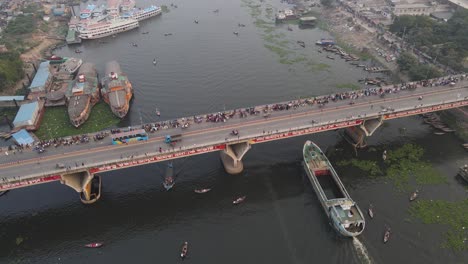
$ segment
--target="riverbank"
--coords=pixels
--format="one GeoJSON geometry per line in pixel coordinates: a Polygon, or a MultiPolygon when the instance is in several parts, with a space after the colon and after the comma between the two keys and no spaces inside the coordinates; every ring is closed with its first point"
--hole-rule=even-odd
{"type": "MultiPolygon", "coordinates": [[[[15,50],[21,53],[20,58],[23,62],[23,67],[24,75],[22,79],[16,82],[16,84],[4,88],[0,93],[1,96],[12,95],[22,95],[26,93],[26,91],[22,90],[30,84],[29,77],[32,79],[35,73],[32,64],[36,64],[42,59],[52,54],[54,48],[65,41],[60,39],[65,37],[67,25],[66,20],[54,17],[50,17],[50,21],[46,22],[42,20],[38,21],[32,33],[18,35],[15,43],[23,43],[19,46],[14,46],[15,50]]],[[[43,5],[44,9],[48,10],[49,14],[51,11],[51,6],[43,5]]]]}

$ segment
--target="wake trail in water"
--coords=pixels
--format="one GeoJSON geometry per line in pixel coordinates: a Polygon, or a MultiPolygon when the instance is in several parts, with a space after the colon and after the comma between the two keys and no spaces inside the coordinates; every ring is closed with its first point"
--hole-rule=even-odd
{"type": "Polygon", "coordinates": [[[353,245],[355,249],[359,259],[361,262],[362,263],[371,264],[373,263],[371,258],[365,246],[357,237],[353,237],[353,245]]]}

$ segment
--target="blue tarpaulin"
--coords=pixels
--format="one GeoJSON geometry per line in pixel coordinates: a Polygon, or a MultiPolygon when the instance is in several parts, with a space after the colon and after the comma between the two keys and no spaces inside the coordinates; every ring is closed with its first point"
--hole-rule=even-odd
{"type": "Polygon", "coordinates": [[[20,144],[31,144],[35,141],[34,140],[30,135],[25,129],[22,129],[17,132],[13,134],[12,135],[12,136],[17,143],[20,144]]]}

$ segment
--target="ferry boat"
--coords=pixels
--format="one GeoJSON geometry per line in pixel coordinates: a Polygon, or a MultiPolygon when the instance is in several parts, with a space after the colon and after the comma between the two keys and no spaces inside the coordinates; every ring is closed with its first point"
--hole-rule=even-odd
{"type": "Polygon", "coordinates": [[[90,63],[83,63],[78,72],[77,76],[67,90],[66,95],[68,106],[68,113],[71,123],[76,127],[78,127],[84,123],[88,119],[91,109],[99,100],[98,76],[94,65],[90,63]]]}
{"type": "Polygon", "coordinates": [[[96,39],[112,35],[139,27],[139,24],[137,20],[132,18],[126,19],[121,19],[117,18],[111,20],[105,21],[84,25],[79,28],[80,35],[79,35],[81,39],[96,39]]]}
{"type": "Polygon", "coordinates": [[[283,11],[279,11],[276,15],[275,20],[277,23],[286,20],[294,20],[298,18],[298,17],[293,10],[289,9],[287,9],[283,11]]]}
{"type": "Polygon", "coordinates": [[[353,237],[362,233],[365,227],[365,220],[363,214],[357,204],[352,200],[328,159],[317,145],[310,141],[306,141],[303,149],[304,167],[307,174],[317,195],[319,200],[337,232],[346,237],[353,237]]]}
{"type": "Polygon", "coordinates": [[[92,14],[92,13],[94,10],[96,6],[92,4],[91,4],[86,7],[88,8],[83,9],[80,13],[80,19],[86,19],[91,18],[92,14]]]}
{"type": "Polygon", "coordinates": [[[121,17],[122,18],[126,19],[131,18],[135,19],[139,21],[153,17],[162,13],[162,11],[160,7],[152,5],[152,6],[147,7],[142,9],[140,8],[136,8],[122,14],[121,17]]]}
{"type": "Polygon", "coordinates": [[[133,89],[131,84],[128,79],[126,74],[123,73],[117,61],[111,61],[106,64],[105,75],[102,88],[101,93],[105,102],[110,105],[112,111],[116,116],[120,118],[124,118],[127,114],[129,109],[129,103],[133,95],[133,89]]]}
{"type": "Polygon", "coordinates": [[[105,6],[103,5],[99,7],[98,7],[92,11],[91,15],[94,19],[95,18],[102,16],[105,9],[105,6]]]}
{"type": "Polygon", "coordinates": [[[134,7],[135,9],[135,0],[123,0],[120,5],[120,8],[121,12],[126,12],[131,11],[134,7]]]}

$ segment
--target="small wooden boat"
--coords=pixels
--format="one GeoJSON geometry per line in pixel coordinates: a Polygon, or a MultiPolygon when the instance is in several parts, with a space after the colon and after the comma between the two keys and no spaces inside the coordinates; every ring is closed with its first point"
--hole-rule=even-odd
{"type": "Polygon", "coordinates": [[[334,60],[335,58],[329,55],[325,56],[329,59],[334,60]]]}
{"type": "Polygon", "coordinates": [[[239,32],[235,31],[235,32],[232,33],[238,36],[239,34],[239,32]]]}
{"type": "Polygon", "coordinates": [[[156,57],[154,60],[153,58],[153,65],[156,65],[157,63],[156,57]]]}
{"type": "Polygon", "coordinates": [[[173,34],[171,33],[165,33],[164,36],[171,36],[173,34]]]}
{"type": "Polygon", "coordinates": [[[85,244],[84,247],[91,248],[99,248],[103,246],[103,243],[101,242],[94,242],[96,243],[85,244]]]}
{"type": "Polygon", "coordinates": [[[195,189],[194,192],[200,194],[206,193],[210,191],[212,189],[209,188],[205,188],[207,189],[195,189]]]}
{"type": "Polygon", "coordinates": [[[466,149],[468,149],[468,143],[466,143],[464,144],[461,145],[466,149]]]}
{"type": "Polygon", "coordinates": [[[188,242],[184,242],[182,246],[180,257],[183,259],[185,259],[186,255],[187,257],[188,249],[188,242]]]}
{"type": "Polygon", "coordinates": [[[166,172],[163,184],[164,187],[167,191],[171,189],[174,185],[175,184],[174,171],[172,163],[169,163],[166,169],[166,172]]]}
{"type": "Polygon", "coordinates": [[[243,202],[246,198],[246,196],[242,196],[238,198],[231,203],[235,204],[239,204],[243,202]]]}
{"type": "Polygon", "coordinates": [[[373,206],[371,203],[368,209],[368,213],[370,218],[373,219],[374,217],[373,206]]]}
{"type": "Polygon", "coordinates": [[[147,31],[143,32],[141,33],[143,34],[149,34],[149,32],[147,31]]]}
{"type": "Polygon", "coordinates": [[[10,191],[8,190],[4,190],[6,191],[0,191],[0,197],[4,195],[10,191]]]}
{"type": "Polygon", "coordinates": [[[157,108],[156,110],[156,114],[159,118],[160,114],[160,112],[157,108]]]}
{"type": "Polygon", "coordinates": [[[417,190],[411,194],[409,198],[410,201],[413,201],[417,198],[418,194],[419,191],[417,190]]]}
{"type": "Polygon", "coordinates": [[[133,48],[134,47],[138,47],[138,44],[134,43],[132,43],[133,48]]]}
{"type": "Polygon", "coordinates": [[[390,237],[390,235],[391,229],[389,228],[388,227],[385,231],[383,239],[384,244],[385,243],[387,243],[390,237]]]}
{"type": "Polygon", "coordinates": [[[435,135],[443,135],[446,133],[442,132],[434,132],[435,135]]]}

